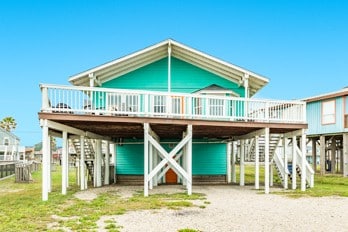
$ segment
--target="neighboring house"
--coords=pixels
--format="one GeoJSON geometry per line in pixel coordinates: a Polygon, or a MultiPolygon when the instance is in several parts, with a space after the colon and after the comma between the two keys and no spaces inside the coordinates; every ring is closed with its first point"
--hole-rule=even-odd
{"type": "MultiPolygon", "coordinates": [[[[341,90],[320,95],[311,97],[304,99],[307,103],[307,116],[308,126],[307,137],[312,140],[312,144],[313,160],[317,160],[316,154],[319,147],[320,153],[320,167],[321,174],[325,174],[326,172],[335,173],[342,173],[346,178],[348,175],[348,87],[346,87],[341,90]],[[322,168],[324,163],[325,168],[322,168]]],[[[314,162],[314,167],[316,170],[316,162],[314,162]]]]}
{"type": "MultiPolygon", "coordinates": [[[[63,138],[62,161],[62,193],[66,193],[68,148],[72,143],[79,159],[78,182],[82,190],[87,188],[86,178],[91,179],[95,187],[110,183],[107,177],[103,182],[103,177],[109,174],[110,150],[114,157],[116,181],[120,183],[144,183],[144,195],[147,196],[150,189],[159,184],[184,184],[191,195],[192,184],[236,182],[235,161],[240,160],[241,168],[240,185],[244,185],[244,161],[255,161],[255,187],[259,188],[258,171],[260,160],[265,164],[265,192],[269,193],[270,179],[270,163],[274,164],[284,178],[289,173],[283,164],[290,162],[285,155],[275,155],[275,149],[281,139],[286,140],[301,136],[301,149],[294,141],[295,161],[294,170],[298,166],[302,169],[301,190],[306,188],[306,159],[301,158],[306,152],[304,131],[307,127],[304,102],[298,101],[264,100],[250,98],[268,83],[268,79],[252,72],[213,57],[172,40],[167,40],[121,58],[72,76],[68,81],[75,86],[41,85],[42,97],[42,109],[39,116],[43,132],[43,200],[47,200],[50,186],[49,166],[50,136],[59,136],[63,138]],[[102,144],[106,144],[105,152],[102,152],[102,144]],[[88,168],[89,177],[85,176],[88,168]]],[[[283,182],[287,189],[287,177],[283,182]]]]}
{"type": "Polygon", "coordinates": [[[24,155],[25,154],[25,150],[24,146],[20,146],[20,139],[12,133],[0,127],[0,161],[17,161],[21,159],[24,155]]]}

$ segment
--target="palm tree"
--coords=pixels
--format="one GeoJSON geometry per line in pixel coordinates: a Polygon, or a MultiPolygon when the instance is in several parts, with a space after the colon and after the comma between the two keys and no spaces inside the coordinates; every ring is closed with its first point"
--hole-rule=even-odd
{"type": "Polygon", "coordinates": [[[16,120],[12,117],[6,117],[1,120],[3,121],[0,121],[0,127],[1,127],[7,131],[9,132],[14,129],[16,128],[17,124],[15,121],[16,120]]]}

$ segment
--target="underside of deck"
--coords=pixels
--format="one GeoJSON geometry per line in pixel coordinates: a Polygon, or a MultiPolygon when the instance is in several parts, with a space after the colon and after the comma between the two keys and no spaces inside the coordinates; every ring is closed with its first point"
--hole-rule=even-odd
{"type": "Polygon", "coordinates": [[[307,124],[281,123],[267,123],[248,121],[230,121],[194,120],[175,118],[164,118],[166,117],[157,118],[122,116],[88,115],[82,115],[58,113],[39,113],[39,119],[45,119],[85,131],[91,132],[102,136],[106,136],[116,140],[120,138],[127,139],[144,139],[144,131],[143,127],[144,123],[150,123],[153,131],[162,139],[170,139],[181,138],[188,125],[192,125],[193,137],[195,139],[216,139],[223,140],[234,139],[232,137],[244,135],[263,128],[270,128],[270,133],[280,134],[307,128],[307,124]]]}

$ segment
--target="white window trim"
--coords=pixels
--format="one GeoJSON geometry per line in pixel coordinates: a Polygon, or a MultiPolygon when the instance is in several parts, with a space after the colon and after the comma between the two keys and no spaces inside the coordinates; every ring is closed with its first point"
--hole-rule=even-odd
{"type": "Polygon", "coordinates": [[[336,122],[336,101],[334,98],[333,100],[323,101],[321,104],[321,123],[322,125],[326,125],[335,124],[336,122]],[[325,113],[324,110],[329,110],[326,108],[324,108],[325,104],[331,104],[329,103],[333,103],[333,112],[325,113]],[[329,117],[331,118],[326,118],[329,117]]]}

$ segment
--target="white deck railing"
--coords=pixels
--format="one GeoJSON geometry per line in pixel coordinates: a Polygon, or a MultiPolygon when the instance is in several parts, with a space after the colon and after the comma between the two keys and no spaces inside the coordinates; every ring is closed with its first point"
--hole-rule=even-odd
{"type": "Polygon", "coordinates": [[[41,112],[84,114],[109,115],[119,116],[123,115],[145,117],[163,117],[189,119],[222,120],[227,121],[244,121],[267,122],[294,123],[306,123],[306,107],[305,102],[299,101],[266,100],[241,98],[235,97],[224,97],[220,96],[162,92],[135,90],[116,89],[93,87],[62,86],[43,84],[40,86],[42,93],[42,105],[41,112]]]}

